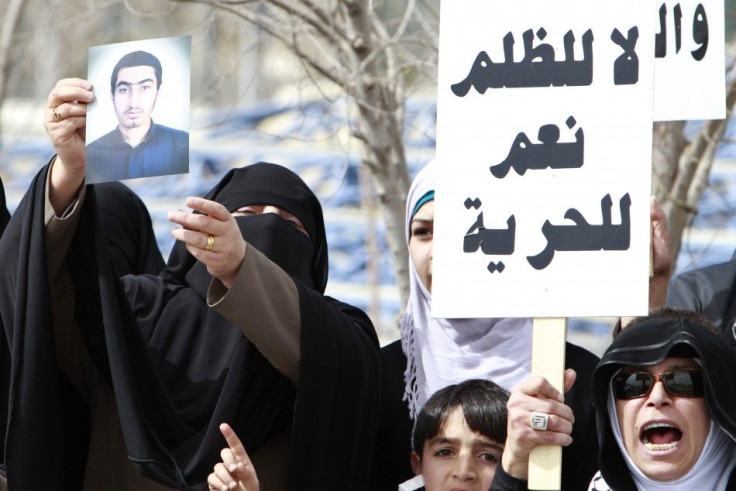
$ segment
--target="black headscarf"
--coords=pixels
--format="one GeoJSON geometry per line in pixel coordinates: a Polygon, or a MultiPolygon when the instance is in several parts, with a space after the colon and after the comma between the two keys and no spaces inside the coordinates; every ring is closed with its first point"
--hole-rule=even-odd
{"type": "MultiPolygon", "coordinates": [[[[291,171],[281,166],[268,163],[258,163],[252,165],[231,170],[223,178],[205,197],[223,205],[232,212],[246,205],[267,204],[278,206],[299,218],[307,231],[308,237],[284,220],[271,214],[261,216],[241,217],[236,219],[245,239],[295,278],[311,288],[323,293],[326,286],[328,273],[328,257],[325,231],[321,206],[317,198],[303,181],[291,171]]],[[[176,243],[171,253],[166,269],[161,275],[167,282],[187,283],[198,290],[204,299],[211,277],[206,272],[206,268],[187,252],[184,243],[176,243]]]]}
{"type": "Polygon", "coordinates": [[[736,370],[736,363],[722,339],[694,319],[684,316],[676,317],[669,314],[649,318],[638,324],[622,331],[605,352],[595,371],[593,380],[598,436],[600,446],[599,457],[600,470],[607,484],[614,490],[636,490],[635,486],[611,429],[607,403],[610,382],[615,373],[624,366],[651,366],[659,363],[668,357],[696,357],[702,362],[703,368],[706,404],[711,418],[723,431],[736,441],[736,370]]]}
{"type": "MultiPolygon", "coordinates": [[[[109,260],[97,216],[95,194],[90,186],[67,261],[72,273],[76,295],[76,316],[94,361],[113,387],[127,450],[139,473],[171,486],[192,489],[206,489],[205,481],[225,443],[217,428],[222,421],[230,422],[249,450],[255,451],[272,437],[291,427],[292,456],[290,478],[294,489],[315,489],[366,488],[378,409],[379,366],[375,331],[365,313],[322,295],[327,276],[327,253],[322,215],[316,198],[296,174],[274,164],[258,164],[229,172],[207,196],[231,208],[249,204],[275,204],[298,216],[309,232],[309,237],[279,218],[305,242],[262,240],[272,223],[255,216],[237,219],[247,241],[277,263],[292,246],[313,250],[308,274],[293,272],[299,297],[302,326],[299,388],[275,369],[241,331],[207,306],[204,296],[209,279],[205,269],[179,243],[175,246],[165,270],[157,275],[127,276],[118,281],[109,260]],[[268,251],[268,243],[279,248],[268,251]]],[[[37,427],[26,423],[43,419],[50,409],[63,407],[63,398],[56,389],[44,393],[50,373],[57,373],[52,345],[45,333],[51,320],[43,241],[44,169],[26,196],[21,220],[34,234],[17,231],[15,253],[21,268],[18,275],[5,275],[0,291],[1,313],[25,312],[24,316],[8,315],[10,332],[26,336],[13,360],[13,374],[38,373],[38,379],[14,381],[15,400],[34,406],[12,440],[27,442],[13,448],[14,457],[5,460],[16,467],[16,480],[36,489],[59,484],[59,476],[73,474],[75,469],[62,462],[43,473],[33,472],[33,444],[44,444],[50,455],[62,454],[71,443],[63,433],[70,426],[53,415],[37,427]],[[20,297],[5,293],[23,290],[23,284],[40,294],[43,307],[31,309],[20,297]],[[32,346],[44,359],[23,356],[32,346]],[[31,402],[40,395],[48,404],[36,407],[31,402]],[[53,422],[63,429],[53,430],[53,422]]],[[[9,429],[18,422],[11,414],[9,429]]]]}

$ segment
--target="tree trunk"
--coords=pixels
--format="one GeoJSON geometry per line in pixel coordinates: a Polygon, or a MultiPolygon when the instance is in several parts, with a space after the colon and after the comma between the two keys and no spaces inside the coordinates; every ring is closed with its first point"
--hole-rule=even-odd
{"type": "Polygon", "coordinates": [[[365,146],[364,164],[371,172],[386,228],[386,238],[391,254],[402,303],[407,302],[409,289],[408,272],[408,252],[405,239],[405,203],[409,185],[409,180],[403,141],[403,106],[404,100],[398,77],[392,66],[394,55],[391,47],[386,47],[387,37],[382,29],[377,28],[381,23],[367,0],[349,2],[346,19],[349,23],[349,31],[358,34],[351,44],[357,62],[352,69],[356,84],[354,91],[348,90],[355,97],[359,113],[359,126],[357,134],[363,141],[365,146]],[[380,58],[376,53],[384,53],[380,58]]]}
{"type": "MultiPolygon", "coordinates": [[[[7,75],[10,59],[10,52],[13,45],[12,41],[14,33],[22,14],[24,4],[24,0],[10,0],[3,14],[2,24],[0,27],[0,107],[2,107],[6,94],[6,87],[7,75]]],[[[2,128],[0,128],[0,136],[2,133],[2,128]]]]}

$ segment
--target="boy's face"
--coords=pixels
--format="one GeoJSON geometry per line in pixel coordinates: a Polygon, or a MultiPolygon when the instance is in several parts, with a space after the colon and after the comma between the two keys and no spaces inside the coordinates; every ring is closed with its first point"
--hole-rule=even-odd
{"type": "Polygon", "coordinates": [[[423,474],[426,491],[488,491],[495,474],[496,465],[500,460],[504,445],[468,428],[461,407],[455,407],[437,436],[424,442],[422,459],[416,453],[412,453],[412,463],[415,472],[423,474]]]}

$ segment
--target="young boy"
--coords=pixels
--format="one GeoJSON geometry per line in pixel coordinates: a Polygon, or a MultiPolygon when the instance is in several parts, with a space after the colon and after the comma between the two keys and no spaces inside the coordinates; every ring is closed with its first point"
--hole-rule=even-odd
{"type": "Polygon", "coordinates": [[[459,486],[471,490],[488,490],[494,477],[496,466],[500,462],[507,431],[507,412],[506,403],[510,395],[495,383],[486,380],[470,380],[446,387],[433,394],[418,414],[413,433],[413,451],[411,455],[412,466],[417,476],[398,487],[402,491],[421,489],[436,491],[450,489],[459,486]]]}

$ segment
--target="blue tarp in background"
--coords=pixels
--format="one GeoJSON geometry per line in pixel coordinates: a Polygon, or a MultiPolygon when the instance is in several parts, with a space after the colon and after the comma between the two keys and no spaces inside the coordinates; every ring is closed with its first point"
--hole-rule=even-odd
{"type": "MultiPolygon", "coordinates": [[[[126,181],[149,205],[160,249],[166,257],[172,245],[166,214],[169,210],[182,207],[185,196],[203,194],[213,186],[228,169],[263,160],[286,165],[301,175],[319,196],[324,206],[330,254],[329,293],[370,312],[385,342],[398,336],[395,320],[400,308],[389,251],[385,241],[385,232],[378,207],[374,224],[367,217],[364,204],[376,201],[366,194],[360,178],[360,149],[340,147],[335,141],[350,141],[337,135],[345,133],[350,122],[349,110],[343,100],[330,104],[319,102],[290,106],[265,103],[249,109],[210,113],[193,120],[189,174],[126,181]],[[373,247],[366,239],[375,236],[373,247]]],[[[730,143],[736,128],[730,123],[725,140],[719,149],[710,184],[699,206],[699,213],[683,239],[682,249],[676,264],[677,272],[730,259],[736,244],[736,234],[729,234],[736,226],[736,166],[728,162],[736,159],[736,146],[730,143]]],[[[5,139],[1,150],[0,175],[5,185],[9,208],[13,211],[33,176],[54,152],[47,139],[39,136],[15,137],[5,139]]],[[[411,100],[406,107],[405,140],[411,177],[434,155],[436,106],[433,100],[411,100]]],[[[590,319],[571,319],[569,337],[582,336],[582,343],[598,353],[610,338],[610,320],[590,319]]],[[[690,133],[697,129],[697,122],[687,126],[690,133]]]]}

